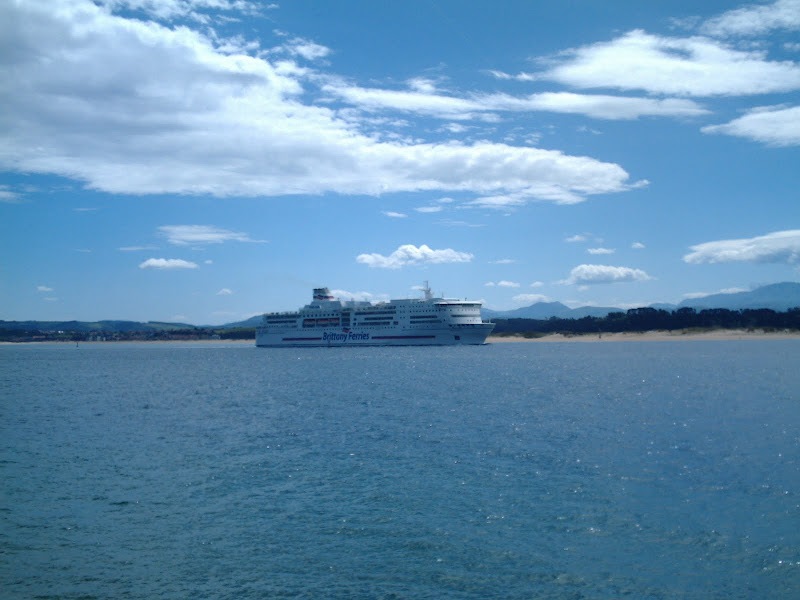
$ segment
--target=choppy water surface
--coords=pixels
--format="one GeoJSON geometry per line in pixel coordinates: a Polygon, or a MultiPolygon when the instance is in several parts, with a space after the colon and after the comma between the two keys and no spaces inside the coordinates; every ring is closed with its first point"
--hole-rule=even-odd
{"type": "Polygon", "coordinates": [[[483,347],[290,349],[258,349],[248,345],[126,344],[5,346],[0,348],[0,584],[4,598],[396,598],[800,598],[800,341],[771,341],[502,344],[483,347]]]}

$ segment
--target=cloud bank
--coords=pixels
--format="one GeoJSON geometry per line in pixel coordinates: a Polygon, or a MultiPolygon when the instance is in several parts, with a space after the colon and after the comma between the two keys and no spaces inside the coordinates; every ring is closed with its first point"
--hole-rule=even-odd
{"type": "Polygon", "coordinates": [[[162,236],[166,237],[169,243],[176,245],[197,245],[222,243],[227,241],[250,242],[255,242],[247,234],[219,228],[213,226],[197,225],[178,225],[174,226],[161,226],[157,229],[162,236]]]}
{"type": "MultiPolygon", "coordinates": [[[[239,40],[226,40],[182,26],[169,28],[153,22],[120,18],[106,6],[80,0],[32,0],[0,4],[0,53],[4,58],[0,98],[6,110],[0,112],[0,168],[23,172],[56,174],[85,182],[88,187],[112,193],[141,194],[170,193],[221,196],[266,196],[328,193],[374,195],[394,192],[465,191],[481,194],[514,194],[521,198],[575,203],[591,195],[627,191],[629,175],[619,165],[556,151],[486,142],[467,144],[455,142],[429,143],[380,139],[379,135],[361,132],[359,119],[344,119],[332,108],[305,100],[314,71],[298,61],[318,59],[325,51],[251,51],[239,40]]],[[[182,2],[169,9],[153,2],[127,4],[152,11],[173,10],[183,14],[197,4],[182,2]]]]}
{"type": "Polygon", "coordinates": [[[800,230],[789,230],[770,233],[763,236],[750,238],[712,241],[689,247],[693,251],[682,258],[685,262],[693,264],[706,264],[739,262],[762,263],[780,263],[795,264],[800,261],[800,230]]]}
{"type": "MultiPolygon", "coordinates": [[[[428,92],[393,90],[366,88],[338,83],[323,86],[323,90],[366,111],[396,110],[452,120],[479,120],[494,112],[534,112],[539,111],[572,114],[580,114],[597,119],[620,120],[630,120],[642,117],[695,117],[710,112],[692,100],[671,98],[661,99],[579,94],[567,92],[547,92],[518,97],[500,93],[494,94],[474,95],[464,98],[428,92]]],[[[503,73],[493,72],[496,77],[503,78],[503,73]]]]}
{"type": "Polygon", "coordinates": [[[704,23],[701,29],[705,33],[714,36],[728,36],[732,35],[747,36],[763,34],[775,29],[794,30],[800,30],[800,0],[778,0],[770,5],[752,5],[729,11],[704,23]]]}
{"type": "Polygon", "coordinates": [[[551,302],[551,299],[547,296],[539,294],[521,294],[515,295],[512,299],[515,303],[524,304],[532,304],[540,302],[551,302]]]}
{"type": "Polygon", "coordinates": [[[774,146],[793,146],[800,145],[800,107],[780,107],[763,107],[750,110],[744,115],[726,124],[707,126],[700,129],[705,133],[719,133],[746,138],[774,146]]]}
{"type": "Polygon", "coordinates": [[[180,269],[194,269],[198,268],[198,264],[188,261],[177,259],[151,258],[146,260],[139,265],[140,270],[141,269],[175,270],[180,269]]]}
{"type": "Polygon", "coordinates": [[[705,37],[673,38],[650,34],[640,30],[633,30],[614,40],[586,46],[564,52],[560,63],[539,76],[578,88],[615,88],[627,90],[642,90],[649,93],[694,96],[745,95],[792,91],[800,89],[800,66],[791,62],[768,61],[763,51],[746,51],[735,49],[722,42],[705,37]]]}
{"type": "Polygon", "coordinates": [[[376,268],[398,269],[406,266],[426,264],[461,263],[471,261],[474,256],[469,253],[461,252],[451,249],[434,250],[424,244],[418,247],[409,244],[401,246],[387,257],[376,253],[360,255],[356,258],[357,262],[376,268]]]}
{"type": "Polygon", "coordinates": [[[346,301],[352,300],[359,301],[374,302],[380,300],[389,299],[385,294],[381,295],[376,295],[369,292],[362,291],[358,292],[350,292],[345,290],[335,289],[330,292],[335,298],[346,301]]]}
{"type": "Polygon", "coordinates": [[[571,270],[570,277],[564,282],[570,284],[578,284],[583,285],[625,282],[644,281],[652,279],[645,271],[627,267],[586,264],[582,264],[571,270]]]}

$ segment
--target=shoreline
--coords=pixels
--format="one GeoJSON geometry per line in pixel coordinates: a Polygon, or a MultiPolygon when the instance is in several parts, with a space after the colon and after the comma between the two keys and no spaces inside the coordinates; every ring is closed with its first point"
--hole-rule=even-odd
{"type": "MultiPolygon", "coordinates": [[[[119,340],[97,341],[87,341],[79,340],[77,344],[83,345],[122,344],[174,344],[178,343],[189,344],[240,344],[245,343],[254,344],[255,339],[239,339],[217,340],[205,339],[191,340],[177,339],[175,340],[119,340]]],[[[41,341],[26,341],[20,342],[0,341],[0,346],[7,345],[23,345],[46,344],[77,345],[76,341],[54,340],[43,340],[41,341]]]]}
{"type": "MultiPolygon", "coordinates": [[[[508,336],[488,336],[486,344],[571,342],[584,343],[674,341],[730,341],[753,340],[800,340],[800,330],[765,331],[760,329],[751,330],[737,329],[717,329],[719,330],[701,331],[679,330],[674,331],[658,330],[643,332],[636,332],[577,334],[567,334],[555,333],[533,338],[527,338],[520,334],[508,336]]],[[[218,344],[225,345],[254,344],[254,339],[212,340],[206,339],[198,340],[127,340],[105,341],[80,341],[79,345],[124,344],[218,344]]],[[[0,341],[0,346],[46,344],[73,345],[74,341],[43,340],[18,342],[0,341]]]]}
{"type": "Polygon", "coordinates": [[[723,341],[800,339],[800,331],[792,330],[775,331],[732,329],[721,329],[708,331],[688,331],[684,330],[668,331],[660,331],[608,333],[577,334],[567,335],[558,333],[550,334],[535,338],[526,338],[521,335],[505,336],[494,336],[490,335],[487,339],[487,343],[572,342],[589,343],[651,341],[723,341]]]}

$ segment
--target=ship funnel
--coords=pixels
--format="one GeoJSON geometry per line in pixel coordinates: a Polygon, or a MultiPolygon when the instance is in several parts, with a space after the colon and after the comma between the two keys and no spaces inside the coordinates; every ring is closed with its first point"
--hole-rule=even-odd
{"type": "Polygon", "coordinates": [[[334,300],[334,298],[331,294],[329,289],[326,287],[321,288],[315,288],[313,291],[313,301],[330,300],[334,300]]]}

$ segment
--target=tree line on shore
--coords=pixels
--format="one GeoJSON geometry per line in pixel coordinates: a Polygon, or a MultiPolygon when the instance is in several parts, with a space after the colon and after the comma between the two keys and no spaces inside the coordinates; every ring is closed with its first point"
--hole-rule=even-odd
{"type": "Polygon", "coordinates": [[[779,312],[769,309],[748,309],[738,310],[681,308],[674,311],[646,307],[631,309],[626,312],[613,312],[604,317],[595,317],[589,316],[577,319],[568,319],[553,317],[546,319],[526,319],[522,318],[502,319],[493,319],[495,327],[492,335],[526,335],[530,337],[554,333],[575,334],[638,332],[661,330],[671,331],[678,330],[739,329],[790,330],[800,330],[800,306],[784,312],[779,312]]]}
{"type": "MultiPolygon", "coordinates": [[[[732,329],[800,330],[800,307],[781,312],[768,309],[744,309],[740,310],[680,308],[674,311],[646,307],[631,309],[626,312],[613,312],[604,317],[531,319],[525,318],[493,319],[495,326],[493,334],[501,336],[520,335],[532,337],[555,333],[576,335],[604,333],[689,330],[732,329]]],[[[109,329],[73,330],[66,328],[56,330],[48,329],[0,327],[0,341],[13,342],[62,341],[171,341],[255,339],[255,327],[208,328],[190,327],[158,330],[148,329],[133,329],[122,331],[109,329]]]]}
{"type": "Polygon", "coordinates": [[[90,331],[62,329],[58,330],[44,330],[25,328],[0,328],[0,341],[7,342],[59,342],[104,341],[179,341],[255,339],[255,327],[250,327],[215,329],[210,328],[191,327],[187,328],[154,331],[149,329],[145,330],[137,330],[133,329],[124,331],[99,329],[90,331]]]}

